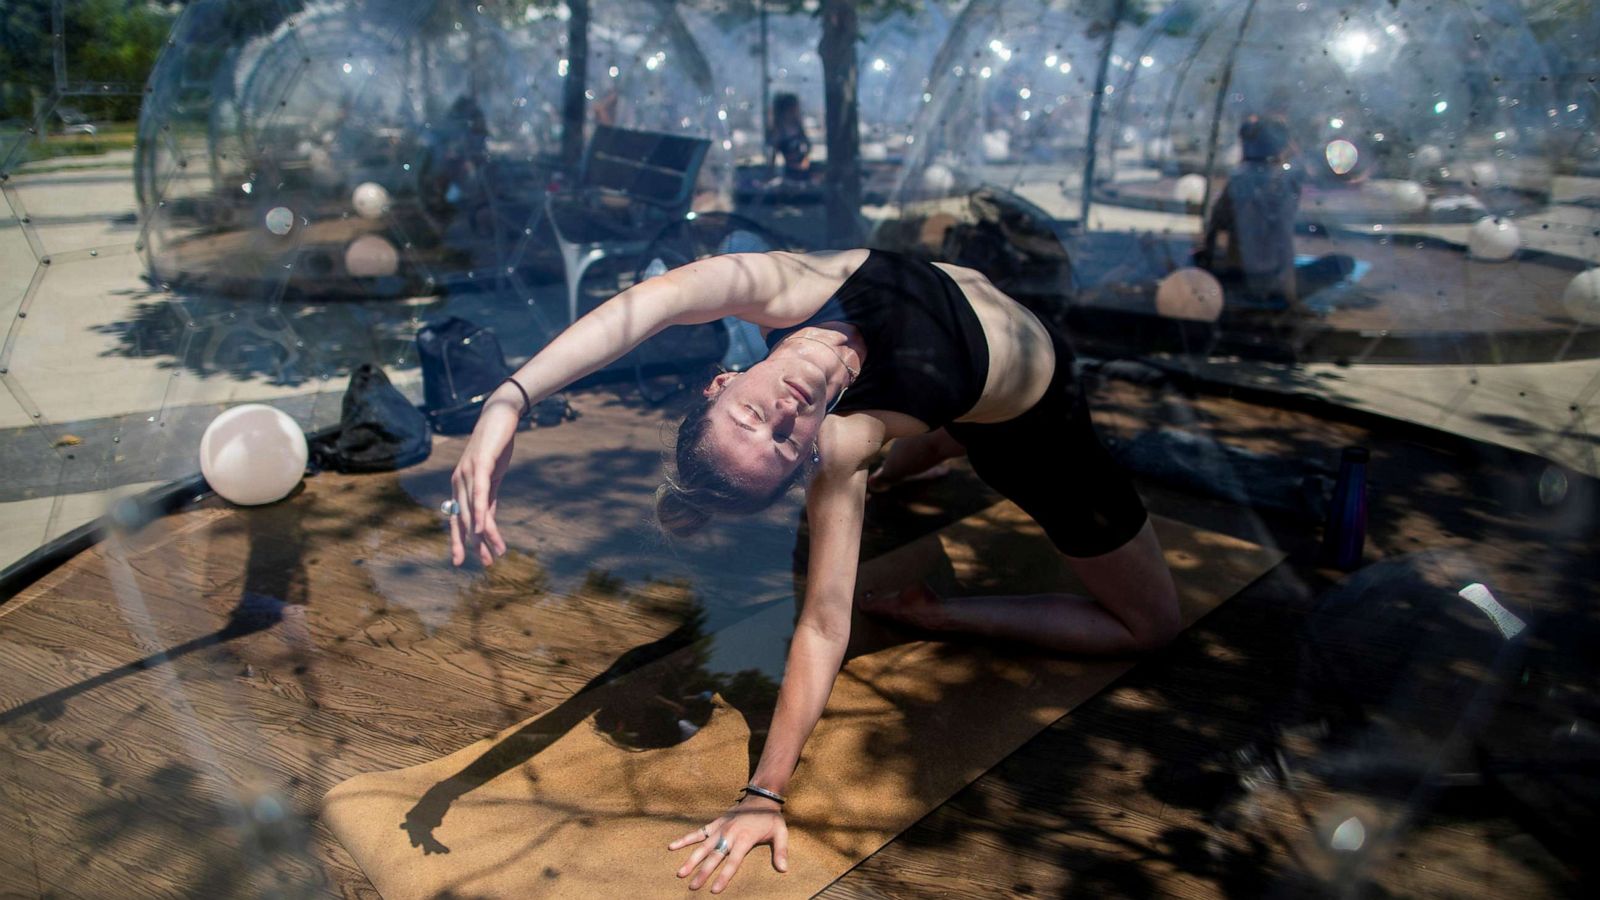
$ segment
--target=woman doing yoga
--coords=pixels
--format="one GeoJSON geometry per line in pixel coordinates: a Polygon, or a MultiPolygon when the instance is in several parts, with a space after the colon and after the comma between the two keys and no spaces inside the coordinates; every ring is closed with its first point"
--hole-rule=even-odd
{"type": "Polygon", "coordinates": [[[485,565],[507,550],[495,522],[497,490],[509,461],[514,432],[527,406],[610,363],[669,325],[702,323],[733,315],[764,328],[771,354],[746,372],[718,374],[679,431],[675,473],[657,493],[657,517],[672,532],[691,532],[715,512],[746,513],[764,508],[803,481],[811,533],[807,585],[767,742],[742,800],[714,820],[673,842],[669,849],[694,848],[677,872],[696,890],[714,876],[713,893],[725,887],[753,846],[771,842],[775,867],[787,869],[787,835],[781,800],[840,669],[848,640],[869,474],[866,466],[892,440],[885,463],[871,480],[886,483],[963,452],[982,480],[1029,512],[1063,553],[1090,593],[939,599],[922,588],[868,601],[865,611],[927,629],[1024,642],[1066,654],[1128,654],[1163,646],[1180,628],[1176,592],[1142,502],[1095,436],[1065,341],[977,272],[876,251],[858,250],[824,254],[733,254],[706,259],[642,282],[603,304],[562,333],[489,398],[453,476],[452,559],[459,566],[474,552],[485,565]]]}

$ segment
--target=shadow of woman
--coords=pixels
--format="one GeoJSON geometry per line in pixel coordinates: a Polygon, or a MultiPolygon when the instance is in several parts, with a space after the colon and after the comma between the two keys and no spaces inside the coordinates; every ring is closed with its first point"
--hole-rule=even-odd
{"type": "MultiPolygon", "coordinates": [[[[748,667],[729,672],[715,662],[718,633],[703,633],[704,613],[699,613],[659,640],[629,650],[568,700],[502,738],[457,773],[431,786],[407,812],[400,827],[407,832],[412,845],[427,854],[451,852],[434,834],[456,800],[500,776],[523,765],[593,715],[596,729],[615,746],[632,752],[667,748],[687,741],[710,721],[717,697],[742,715],[748,728],[747,773],[753,773],[763,751],[777,700],[784,654],[792,629],[793,617],[768,616],[769,632],[752,641],[749,629],[740,629],[740,645],[747,649],[752,642],[767,648],[762,670],[748,667]]],[[[907,642],[915,636],[857,615],[845,660],[907,642]]],[[[761,613],[791,603],[786,599],[753,608],[752,620],[761,613]]]]}
{"type": "MultiPolygon", "coordinates": [[[[291,501],[305,490],[301,484],[286,499],[241,517],[246,536],[244,570],[236,604],[226,612],[226,621],[214,631],[174,645],[0,712],[0,726],[37,714],[39,721],[50,722],[65,714],[68,701],[123,678],[168,665],[185,656],[279,627],[287,619],[298,624],[288,637],[300,656],[308,654],[309,639],[304,637],[303,610],[309,603],[304,557],[307,538],[299,509],[291,501]]],[[[125,534],[113,534],[102,551],[111,563],[116,602],[135,606],[122,612],[131,622],[142,618],[147,601],[127,560],[136,555],[125,534]]],[[[219,555],[211,582],[227,584],[237,564],[236,557],[219,555]]]]}
{"type": "MultiPolygon", "coordinates": [[[[794,598],[805,598],[809,550],[809,525],[802,516],[795,533],[790,561],[791,597],[748,607],[744,616],[707,633],[705,609],[697,609],[682,625],[660,638],[627,651],[570,698],[502,738],[458,772],[430,787],[407,812],[400,826],[425,854],[450,852],[434,833],[456,800],[500,776],[525,764],[593,714],[596,729],[617,748],[635,751],[662,749],[686,742],[710,721],[717,697],[742,715],[748,729],[747,774],[753,774],[763,751],[773,715],[790,638],[801,608],[794,598]],[[733,632],[737,627],[737,667],[720,661],[719,636],[733,632]],[[762,615],[784,607],[791,609],[791,615],[762,615]]],[[[907,578],[921,578],[937,590],[956,586],[954,565],[936,540],[915,555],[902,558],[907,568],[863,566],[858,592],[896,590],[907,585],[907,578]]],[[[864,616],[856,606],[844,662],[926,637],[899,626],[864,616]]],[[[963,497],[943,514],[924,521],[902,522],[865,542],[863,557],[876,556],[904,543],[907,535],[925,534],[974,510],[980,501],[963,497]]]]}
{"type": "MultiPolygon", "coordinates": [[[[593,715],[597,730],[619,748],[638,751],[666,748],[687,740],[710,720],[715,694],[743,713],[751,728],[751,760],[758,759],[777,694],[777,683],[765,674],[751,670],[728,673],[714,671],[709,662],[712,641],[705,640],[703,611],[697,611],[683,624],[658,640],[630,649],[567,700],[504,737],[460,771],[429,788],[406,815],[400,827],[408,832],[412,845],[427,854],[450,852],[433,834],[456,799],[527,762],[593,715]],[[642,676],[620,684],[620,678],[637,672],[642,676]]],[[[757,613],[785,600],[754,609],[757,613]]]]}

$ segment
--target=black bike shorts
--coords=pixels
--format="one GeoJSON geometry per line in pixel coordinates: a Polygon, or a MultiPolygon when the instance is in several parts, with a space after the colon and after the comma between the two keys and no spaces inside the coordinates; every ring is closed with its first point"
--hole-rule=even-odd
{"type": "Polygon", "coordinates": [[[983,481],[1020,507],[1041,526],[1061,552],[1072,557],[1093,557],[1118,549],[1138,534],[1147,520],[1147,512],[1127,473],[1116,463],[1095,432],[1082,386],[1073,375],[1073,356],[1065,342],[1051,329],[1056,356],[1056,370],[1047,391],[1033,407],[1018,417],[999,423],[950,423],[946,431],[966,448],[971,467],[983,481]]]}

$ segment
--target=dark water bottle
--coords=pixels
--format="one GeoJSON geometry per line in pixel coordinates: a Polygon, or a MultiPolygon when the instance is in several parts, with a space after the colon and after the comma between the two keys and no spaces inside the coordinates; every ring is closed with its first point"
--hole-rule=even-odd
{"type": "Polygon", "coordinates": [[[1350,447],[1343,452],[1323,539],[1322,554],[1325,562],[1343,571],[1349,571],[1359,566],[1362,558],[1367,520],[1367,470],[1370,454],[1366,448],[1350,447]]]}

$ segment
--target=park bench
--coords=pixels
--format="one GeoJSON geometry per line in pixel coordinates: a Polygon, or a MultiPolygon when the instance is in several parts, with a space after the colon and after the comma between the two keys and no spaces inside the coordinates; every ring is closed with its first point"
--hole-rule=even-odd
{"type": "Polygon", "coordinates": [[[689,211],[698,174],[709,147],[708,139],[627,129],[599,125],[588,143],[575,188],[547,195],[546,208],[563,259],[568,299],[569,324],[577,318],[581,280],[589,267],[602,258],[642,253],[665,225],[682,219],[689,211]]]}

